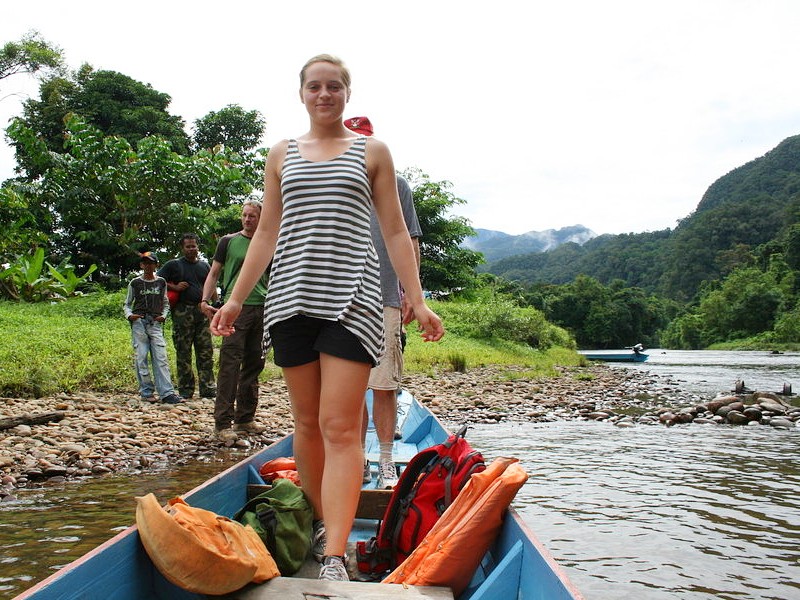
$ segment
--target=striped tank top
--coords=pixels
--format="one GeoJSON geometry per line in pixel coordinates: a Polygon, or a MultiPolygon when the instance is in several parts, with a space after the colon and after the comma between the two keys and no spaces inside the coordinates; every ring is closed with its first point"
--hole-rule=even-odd
{"type": "Polygon", "coordinates": [[[269,327],[294,316],[301,315],[339,322],[357,337],[376,365],[384,351],[383,317],[378,258],[370,234],[370,216],[372,209],[372,193],[366,166],[366,137],[361,136],[343,154],[331,160],[314,162],[301,158],[296,140],[290,140],[281,173],[281,187],[283,206],[282,218],[265,301],[265,348],[270,348],[269,327]]]}

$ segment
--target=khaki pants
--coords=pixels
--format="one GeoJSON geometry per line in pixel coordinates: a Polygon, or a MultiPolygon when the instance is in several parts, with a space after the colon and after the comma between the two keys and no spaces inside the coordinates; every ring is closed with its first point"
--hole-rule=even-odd
{"type": "Polygon", "coordinates": [[[214,414],[216,429],[230,428],[232,422],[239,424],[253,421],[258,403],[258,379],[265,363],[262,352],[263,330],[263,305],[245,305],[234,324],[235,331],[231,336],[224,338],[221,346],[218,372],[217,391],[214,414]]]}

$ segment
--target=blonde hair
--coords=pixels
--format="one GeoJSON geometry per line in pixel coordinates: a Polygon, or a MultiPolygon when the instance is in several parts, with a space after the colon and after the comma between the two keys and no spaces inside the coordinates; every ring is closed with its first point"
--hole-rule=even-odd
{"type": "Polygon", "coordinates": [[[251,206],[257,208],[260,212],[262,208],[262,201],[259,199],[260,197],[252,193],[243,203],[242,208],[247,206],[251,206]]]}
{"type": "Polygon", "coordinates": [[[343,61],[339,58],[329,54],[320,54],[313,57],[307,61],[301,70],[300,77],[301,89],[305,83],[306,71],[311,65],[320,62],[326,62],[335,65],[340,69],[342,76],[342,81],[349,90],[351,82],[351,76],[349,70],[343,61]]]}

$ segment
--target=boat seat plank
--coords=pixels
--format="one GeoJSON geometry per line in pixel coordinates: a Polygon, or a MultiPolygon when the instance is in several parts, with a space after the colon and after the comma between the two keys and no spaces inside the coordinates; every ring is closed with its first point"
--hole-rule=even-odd
{"type": "MultiPolygon", "coordinates": [[[[396,465],[405,465],[417,454],[420,449],[417,444],[407,443],[400,441],[393,441],[392,458],[396,465]]],[[[365,457],[372,463],[378,463],[380,456],[380,444],[376,437],[372,438],[367,438],[365,449],[365,457]]]]}
{"type": "MultiPolygon", "coordinates": [[[[361,519],[382,519],[391,496],[393,490],[366,489],[362,489],[356,513],[356,518],[361,519]]],[[[247,496],[248,500],[253,498],[271,488],[270,484],[248,484],[247,489],[247,496]]]]}
{"type": "Polygon", "coordinates": [[[434,600],[453,600],[452,590],[445,587],[423,586],[409,586],[401,584],[389,584],[354,582],[337,582],[291,577],[278,577],[259,585],[252,584],[239,591],[220,597],[226,600],[266,600],[278,598],[282,600],[307,600],[311,599],[340,600],[362,600],[366,598],[373,600],[419,599],[434,600]]]}

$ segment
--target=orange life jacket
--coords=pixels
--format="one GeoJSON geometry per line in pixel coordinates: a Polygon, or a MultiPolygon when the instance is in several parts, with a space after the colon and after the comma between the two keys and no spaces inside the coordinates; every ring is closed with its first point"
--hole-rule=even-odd
{"type": "Polygon", "coordinates": [[[287,478],[300,488],[301,485],[294,457],[278,457],[263,464],[259,471],[259,473],[267,483],[279,478],[287,478]]]}
{"type": "Polygon", "coordinates": [[[494,541],[501,528],[504,514],[519,489],[527,481],[528,475],[515,458],[500,457],[496,459],[482,472],[473,474],[464,488],[409,557],[384,579],[382,583],[405,583],[411,585],[449,586],[456,597],[465,589],[484,555],[494,541]]]}

